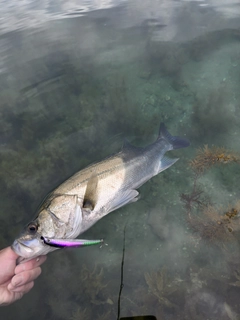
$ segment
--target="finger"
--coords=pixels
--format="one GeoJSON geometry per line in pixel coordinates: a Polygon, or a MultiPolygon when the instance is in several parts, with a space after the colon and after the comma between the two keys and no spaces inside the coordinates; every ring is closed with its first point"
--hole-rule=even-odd
{"type": "Polygon", "coordinates": [[[12,294],[10,298],[7,296],[6,296],[4,301],[4,298],[1,302],[0,306],[6,306],[17,300],[21,299],[23,295],[23,292],[16,292],[18,293],[12,292],[12,294]]]}
{"type": "Polygon", "coordinates": [[[16,265],[16,260],[18,256],[10,247],[8,247],[0,251],[0,259],[1,263],[0,274],[1,284],[2,284],[10,280],[14,274],[15,269],[16,265]]]}
{"type": "Polygon", "coordinates": [[[18,255],[10,248],[12,247],[9,247],[5,248],[1,250],[0,251],[0,255],[2,260],[10,260],[15,262],[18,257],[18,255]]]}
{"type": "Polygon", "coordinates": [[[9,283],[8,288],[8,290],[12,290],[17,287],[19,287],[33,281],[34,280],[41,274],[41,268],[39,267],[36,268],[31,270],[21,272],[13,277],[11,283],[9,283]]]}
{"type": "Polygon", "coordinates": [[[40,256],[38,257],[23,263],[16,266],[15,270],[15,274],[18,274],[24,271],[30,270],[40,266],[40,265],[46,261],[47,257],[46,255],[44,256],[40,256]]]}
{"type": "Polygon", "coordinates": [[[32,281],[28,283],[18,287],[11,289],[10,291],[17,293],[25,294],[31,290],[34,285],[34,282],[32,281]]]}

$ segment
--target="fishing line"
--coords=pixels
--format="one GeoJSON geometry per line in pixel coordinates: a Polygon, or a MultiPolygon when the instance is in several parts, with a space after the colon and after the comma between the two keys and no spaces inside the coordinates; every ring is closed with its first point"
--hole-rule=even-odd
{"type": "Polygon", "coordinates": [[[125,238],[126,226],[128,225],[125,225],[124,230],[123,243],[122,260],[121,265],[121,269],[120,286],[118,298],[118,309],[117,320],[121,319],[120,318],[121,301],[121,296],[122,290],[124,286],[123,281],[123,271],[124,265],[125,249],[125,238]]]}

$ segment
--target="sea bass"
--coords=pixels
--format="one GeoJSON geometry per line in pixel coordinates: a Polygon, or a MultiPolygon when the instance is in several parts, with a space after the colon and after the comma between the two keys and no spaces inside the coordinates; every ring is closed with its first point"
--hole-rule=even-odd
{"type": "Polygon", "coordinates": [[[166,151],[189,146],[189,141],[176,136],[172,136],[167,130],[164,124],[160,124],[159,135],[155,142],[143,148],[133,146],[126,142],[120,152],[109,157],[99,163],[93,164],[78,172],[71,177],[54,190],[44,201],[37,213],[37,217],[27,225],[21,234],[12,245],[12,249],[21,257],[20,260],[30,259],[47,253],[57,249],[57,245],[52,247],[49,243],[62,243],[62,241],[69,239],[74,239],[88,229],[99,220],[109,213],[129,203],[137,201],[139,193],[137,189],[151,178],[174,164],[178,159],[171,159],[165,156],[166,151]]]}

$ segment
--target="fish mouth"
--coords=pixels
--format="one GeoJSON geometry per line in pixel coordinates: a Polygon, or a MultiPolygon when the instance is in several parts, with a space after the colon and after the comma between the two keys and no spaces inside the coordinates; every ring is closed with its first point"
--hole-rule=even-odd
{"type": "Polygon", "coordinates": [[[25,256],[29,254],[30,255],[34,252],[33,248],[32,248],[28,246],[24,243],[19,240],[15,240],[12,245],[11,248],[12,246],[13,251],[20,256],[25,256]]]}
{"type": "Polygon", "coordinates": [[[17,260],[17,264],[30,260],[41,255],[44,255],[48,253],[57,249],[59,249],[50,246],[44,243],[42,239],[40,239],[36,238],[36,239],[27,240],[17,239],[14,241],[11,247],[12,249],[19,257],[17,260]]]}

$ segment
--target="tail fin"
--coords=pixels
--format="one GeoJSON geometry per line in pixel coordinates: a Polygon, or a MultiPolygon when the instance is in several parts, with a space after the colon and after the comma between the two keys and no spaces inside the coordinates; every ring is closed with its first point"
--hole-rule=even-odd
{"type": "Polygon", "coordinates": [[[190,145],[190,142],[186,139],[181,138],[177,136],[173,136],[168,132],[166,127],[163,122],[162,124],[161,122],[160,126],[158,139],[164,139],[168,141],[172,146],[172,149],[175,149],[187,147],[190,145]]]}

